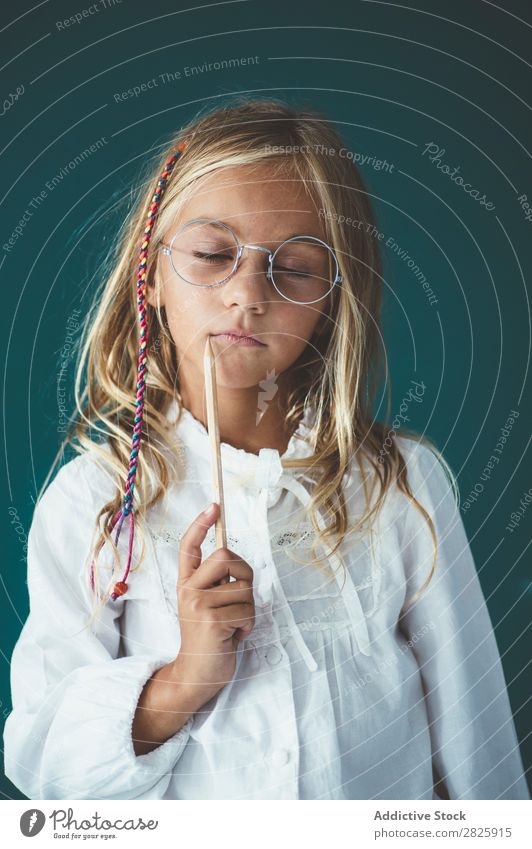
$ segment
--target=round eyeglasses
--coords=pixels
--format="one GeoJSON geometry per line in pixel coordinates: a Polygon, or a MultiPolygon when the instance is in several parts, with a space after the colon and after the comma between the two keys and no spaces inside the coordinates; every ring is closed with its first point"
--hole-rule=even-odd
{"type": "Polygon", "coordinates": [[[184,281],[195,286],[207,288],[222,285],[235,273],[241,260],[244,248],[265,253],[268,257],[267,277],[281,296],[291,302],[301,304],[313,304],[325,298],[342,279],[335,253],[325,242],[315,236],[294,236],[282,242],[272,253],[268,248],[251,244],[239,244],[237,237],[229,226],[219,220],[199,218],[188,221],[179,228],[168,245],[160,241],[164,254],[170,257],[173,270],[184,281]]]}

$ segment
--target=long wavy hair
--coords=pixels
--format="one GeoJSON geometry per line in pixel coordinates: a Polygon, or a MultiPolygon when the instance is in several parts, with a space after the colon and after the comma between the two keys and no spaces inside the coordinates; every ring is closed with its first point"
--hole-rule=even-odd
{"type": "MultiPolygon", "coordinates": [[[[82,330],[75,386],[75,407],[70,426],[42,490],[68,443],[77,453],[96,452],[114,481],[116,493],[96,517],[90,557],[95,559],[95,612],[108,600],[119,566],[119,554],[109,531],[109,522],[121,505],[128,468],[135,411],[139,335],[137,305],[136,270],[147,211],[159,175],[179,142],[185,142],[185,151],[170,176],[155,221],[147,264],[147,286],[156,286],[162,251],[153,249],[178,214],[200,178],[220,168],[269,162],[278,174],[285,171],[304,182],[323,221],[327,241],[335,250],[344,282],[333,290],[324,322],[290,370],[284,414],[289,432],[294,431],[309,404],[316,411],[311,438],[313,456],[283,461],[284,468],[312,468],[314,485],[307,513],[315,534],[315,543],[342,558],[338,547],[353,533],[370,528],[394,481],[427,521],[434,546],[434,556],[428,577],[408,605],[424,590],[433,575],[437,557],[437,538],[431,517],[410,491],[405,462],[395,438],[398,434],[423,443],[435,453],[446,472],[456,496],[456,481],[446,461],[432,442],[403,428],[394,430],[373,418],[373,410],[379,386],[387,395],[386,420],[390,417],[391,390],[379,325],[383,282],[378,242],[370,233],[375,220],[365,184],[353,160],[338,155],[345,143],[325,116],[318,111],[298,109],[278,100],[240,97],[200,114],[161,146],[162,151],[143,165],[139,187],[103,265],[104,274],[82,330]],[[363,484],[365,509],[351,526],[342,485],[355,456],[363,484]],[[97,555],[105,544],[113,550],[114,570],[102,593],[97,555]],[[347,218],[364,223],[359,227],[341,225],[347,218]],[[316,520],[316,510],[327,521],[323,530],[316,520]]],[[[170,334],[164,307],[147,305],[149,340],[143,434],[134,495],[134,509],[142,547],[134,571],[140,567],[145,553],[146,513],[161,499],[169,485],[180,480],[180,446],[166,415],[173,399],[181,407],[176,346],[170,334]]]]}

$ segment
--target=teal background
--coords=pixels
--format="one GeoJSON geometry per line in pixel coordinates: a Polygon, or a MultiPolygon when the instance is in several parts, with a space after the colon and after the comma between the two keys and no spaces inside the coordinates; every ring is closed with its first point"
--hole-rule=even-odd
{"type": "MultiPolygon", "coordinates": [[[[481,496],[463,516],[497,636],[526,767],[532,763],[530,695],[530,561],[526,529],[532,509],[512,534],[504,530],[530,483],[527,389],[531,317],[525,283],[530,275],[532,222],[527,222],[516,198],[523,192],[532,198],[529,143],[532,11],[529,3],[510,0],[502,10],[480,0],[467,3],[412,0],[411,7],[371,2],[313,4],[245,1],[200,5],[182,13],[169,1],[115,3],[63,31],[55,23],[92,4],[46,2],[31,12],[29,2],[8,8],[0,37],[7,63],[2,73],[3,98],[24,84],[25,92],[2,116],[2,246],[45,183],[86,147],[104,136],[106,144],[49,191],[10,253],[0,249],[4,301],[3,468],[5,494],[2,581],[4,617],[0,705],[4,720],[10,711],[9,658],[28,611],[24,549],[7,509],[12,508],[26,535],[31,522],[34,500],[59,445],[56,383],[70,315],[86,315],[99,261],[121,219],[115,203],[126,195],[146,156],[204,105],[240,92],[279,96],[297,104],[320,108],[338,125],[348,148],[395,164],[392,173],[361,167],[374,199],[379,229],[412,257],[437,294],[438,304],[431,306],[413,272],[396,254],[386,256],[384,324],[395,411],[414,379],[426,384],[422,403],[409,406],[412,426],[432,437],[458,476],[463,503],[479,479],[512,408],[520,413],[498,463],[481,496]],[[116,104],[114,94],[164,74],[207,62],[258,55],[258,63],[234,69],[208,72],[154,87],[137,97],[116,104]],[[444,162],[459,171],[497,207],[489,213],[420,154],[429,141],[445,149],[444,162]]],[[[0,790],[4,798],[26,798],[4,777],[0,790]]],[[[71,384],[74,371],[71,358],[65,375],[71,384]]]]}

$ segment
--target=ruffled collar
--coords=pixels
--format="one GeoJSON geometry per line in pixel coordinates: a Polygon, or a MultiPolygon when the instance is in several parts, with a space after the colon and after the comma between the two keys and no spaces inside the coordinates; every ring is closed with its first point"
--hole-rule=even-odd
{"type": "MultiPolygon", "coordinates": [[[[284,468],[284,461],[313,456],[312,433],[312,426],[315,420],[315,413],[313,407],[308,407],[305,412],[285,451],[281,454],[277,449],[263,448],[256,454],[247,451],[224,442],[220,442],[223,476],[231,475],[234,483],[257,490],[265,488],[271,490],[268,507],[272,505],[280,494],[280,482],[283,474],[293,474],[296,470],[284,468]]],[[[170,405],[168,417],[175,426],[177,436],[192,453],[210,461],[211,451],[209,436],[206,428],[187,408],[181,407],[174,398],[170,405]]]]}

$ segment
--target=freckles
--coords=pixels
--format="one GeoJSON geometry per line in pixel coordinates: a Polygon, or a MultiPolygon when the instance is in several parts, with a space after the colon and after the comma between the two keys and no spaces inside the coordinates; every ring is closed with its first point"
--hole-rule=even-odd
{"type": "Polygon", "coordinates": [[[206,312],[203,307],[203,302],[202,293],[200,293],[192,287],[178,287],[174,286],[167,295],[166,299],[166,304],[167,316],[170,321],[172,317],[179,318],[184,316],[189,318],[192,322],[196,316],[204,316],[206,312]]]}
{"type": "Polygon", "coordinates": [[[285,319],[280,325],[286,331],[288,331],[302,340],[309,340],[315,328],[322,317],[322,312],[312,306],[304,307],[294,305],[293,309],[289,309],[286,313],[285,319]]]}

